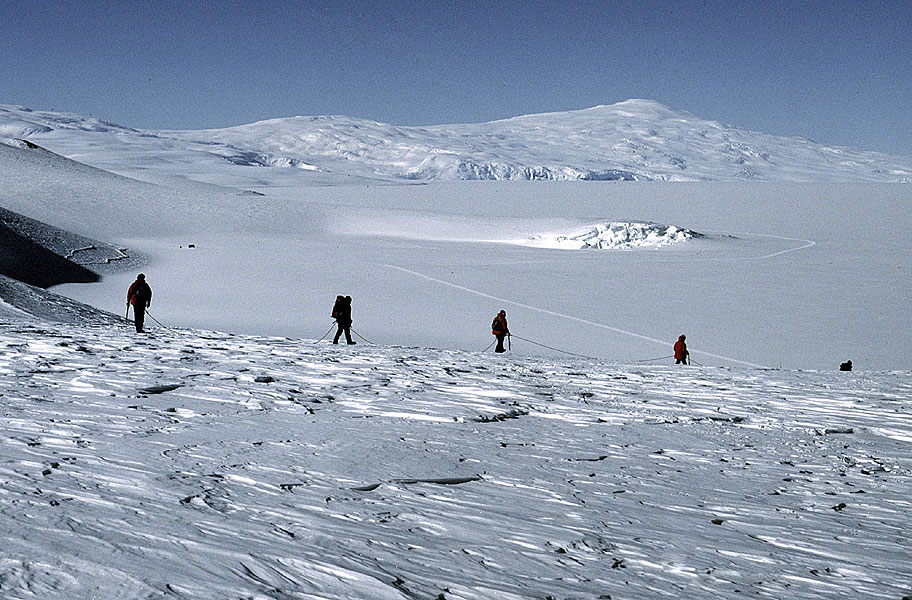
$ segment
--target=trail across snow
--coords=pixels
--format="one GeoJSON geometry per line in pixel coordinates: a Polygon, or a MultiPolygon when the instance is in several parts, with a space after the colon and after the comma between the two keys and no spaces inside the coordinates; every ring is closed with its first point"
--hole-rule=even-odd
{"type": "Polygon", "coordinates": [[[830,373],[624,366],[409,348],[317,345],[311,341],[160,329],[140,337],[122,329],[0,324],[0,392],[3,414],[0,451],[0,597],[9,600],[72,598],[431,598],[456,599],[627,598],[899,598],[910,593],[908,543],[912,385],[907,373],[830,373]]]}
{"type": "MultiPolygon", "coordinates": [[[[496,296],[436,278],[396,265],[385,264],[384,267],[398,270],[417,277],[482,297],[494,300],[540,313],[565,319],[626,335],[642,340],[668,347],[668,340],[662,340],[579,317],[529,305],[525,303],[496,296]]],[[[692,353],[711,357],[733,363],[756,368],[769,368],[761,365],[704,351],[693,351],[692,353]]]]}

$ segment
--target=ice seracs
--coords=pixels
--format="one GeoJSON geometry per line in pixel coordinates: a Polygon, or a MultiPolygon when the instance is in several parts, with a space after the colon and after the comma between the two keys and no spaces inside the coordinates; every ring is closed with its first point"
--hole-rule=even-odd
{"type": "Polygon", "coordinates": [[[646,222],[607,222],[586,227],[579,231],[563,234],[553,233],[534,236],[526,245],[545,248],[572,250],[584,249],[617,250],[630,250],[636,248],[657,248],[679,243],[693,238],[702,237],[699,233],[675,226],[646,222]]]}

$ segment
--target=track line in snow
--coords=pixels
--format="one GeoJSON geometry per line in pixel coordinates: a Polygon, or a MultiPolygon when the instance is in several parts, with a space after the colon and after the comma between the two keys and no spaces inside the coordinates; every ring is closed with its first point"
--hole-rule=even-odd
{"type": "Polygon", "coordinates": [[[750,236],[774,239],[800,243],[801,245],[759,256],[733,257],[708,257],[700,256],[665,258],[644,257],[643,263],[680,263],[703,262],[749,262],[767,260],[772,258],[806,249],[816,245],[817,241],[773,235],[743,232],[730,232],[707,231],[708,234],[735,236],[750,236]]]}
{"type": "Polygon", "coordinates": [[[729,232],[728,235],[754,236],[782,240],[802,243],[802,245],[794,248],[790,248],[758,257],[744,258],[740,260],[765,260],[789,253],[806,249],[816,245],[816,241],[766,234],[762,234],[743,232],[729,232]]]}
{"type": "MultiPolygon", "coordinates": [[[[433,282],[482,297],[519,307],[536,312],[570,320],[661,345],[666,348],[669,344],[667,340],[661,340],[619,328],[574,316],[538,307],[493,295],[434,277],[393,264],[383,264],[384,267],[399,271],[433,282]]],[[[766,369],[770,367],[703,351],[693,351],[692,353],[755,368],[766,369]]]]}

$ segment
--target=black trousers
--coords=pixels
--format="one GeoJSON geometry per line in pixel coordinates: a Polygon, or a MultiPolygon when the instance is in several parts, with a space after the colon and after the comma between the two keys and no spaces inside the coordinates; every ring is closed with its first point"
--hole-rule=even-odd
{"type": "Polygon", "coordinates": [[[503,344],[506,337],[505,333],[501,334],[495,334],[497,341],[497,345],[494,352],[502,353],[506,351],[503,344]]]}
{"type": "Polygon", "coordinates": [[[135,322],[136,332],[142,332],[143,330],[145,311],[145,304],[140,303],[133,305],[134,313],[134,318],[135,322]]]}
{"type": "Polygon", "coordinates": [[[344,333],[346,341],[349,345],[353,343],[350,332],[351,322],[345,321],[337,321],[338,327],[337,331],[333,340],[333,344],[338,344],[340,337],[344,333]]]}

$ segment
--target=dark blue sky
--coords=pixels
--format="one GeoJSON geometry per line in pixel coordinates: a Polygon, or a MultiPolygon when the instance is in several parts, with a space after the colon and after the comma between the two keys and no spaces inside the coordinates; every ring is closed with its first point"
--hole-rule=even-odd
{"type": "Polygon", "coordinates": [[[457,2],[294,2],[248,0],[243,2],[167,1],[54,2],[45,0],[1,0],[0,5],[0,102],[91,115],[129,126],[154,129],[219,127],[291,115],[341,114],[405,125],[484,121],[531,113],[574,109],[645,97],[735,126],[780,135],[805,136],[820,142],[912,155],[912,0],[753,1],[457,2]]]}

